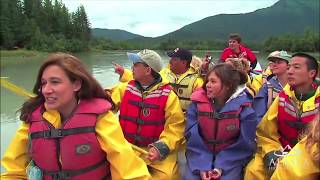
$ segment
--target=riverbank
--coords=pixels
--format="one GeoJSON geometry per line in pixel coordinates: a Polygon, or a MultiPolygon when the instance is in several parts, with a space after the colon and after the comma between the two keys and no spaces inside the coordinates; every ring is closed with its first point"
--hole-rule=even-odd
{"type": "MultiPolygon", "coordinates": [[[[47,52],[32,50],[22,49],[19,49],[15,50],[0,50],[0,57],[45,57],[51,52],[47,52]]],[[[97,53],[101,54],[102,53],[108,52],[111,50],[93,49],[95,48],[91,49],[90,49],[89,53],[97,53]]],[[[320,52],[305,52],[316,57],[316,58],[320,63],[320,52]]],[[[194,54],[202,56],[196,52],[201,52],[204,50],[193,50],[194,54]]],[[[222,52],[222,50],[218,51],[209,51],[212,52],[222,52]]],[[[254,53],[261,53],[261,51],[258,51],[254,53]]],[[[130,51],[134,51],[132,50],[127,50],[130,51]]],[[[291,54],[293,53],[288,52],[291,54]]],[[[121,50],[124,51],[126,50],[121,50]]],[[[268,52],[263,52],[266,53],[268,52]]]]}
{"type": "Polygon", "coordinates": [[[31,50],[23,49],[20,49],[16,50],[0,50],[0,57],[34,57],[45,56],[49,53],[48,52],[44,52],[31,50]]]}

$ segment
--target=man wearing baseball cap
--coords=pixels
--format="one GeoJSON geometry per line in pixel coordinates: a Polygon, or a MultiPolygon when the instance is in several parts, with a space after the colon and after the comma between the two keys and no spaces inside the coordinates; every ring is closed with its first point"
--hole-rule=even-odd
{"type": "Polygon", "coordinates": [[[192,59],[192,55],[191,51],[181,48],[176,48],[175,50],[167,52],[167,54],[170,58],[169,64],[169,68],[163,69],[161,72],[162,77],[169,81],[172,86],[175,90],[180,100],[181,106],[184,112],[185,111],[186,111],[191,101],[190,102],[190,97],[193,91],[197,88],[202,87],[203,83],[204,83],[202,78],[200,77],[198,73],[194,68],[190,67],[190,64],[192,59]]]}
{"type": "MultiPolygon", "coordinates": [[[[192,55],[191,51],[181,48],[177,48],[172,51],[167,52],[167,54],[170,58],[169,67],[163,68],[159,73],[166,82],[167,80],[171,84],[178,96],[181,104],[181,106],[184,112],[186,111],[190,102],[190,97],[193,90],[200,87],[204,84],[203,79],[199,76],[198,71],[194,68],[189,66],[192,59],[192,55]]],[[[124,69],[121,65],[115,64],[115,72],[119,74],[121,82],[126,82],[132,79],[132,74],[130,70],[124,69]]],[[[134,53],[127,53],[129,58],[130,59],[135,60],[137,55],[134,55],[134,53]]]]}
{"type": "Polygon", "coordinates": [[[145,160],[148,165],[152,179],[179,179],[179,172],[177,162],[177,151],[183,138],[185,123],[184,116],[177,96],[168,82],[163,81],[159,73],[161,69],[161,58],[158,53],[152,50],[145,49],[137,53],[127,53],[129,60],[133,63],[132,68],[133,80],[119,85],[112,90],[112,98],[117,108],[120,112],[119,119],[125,137],[127,141],[139,147],[148,152],[145,160]]]}
{"type": "MultiPolygon", "coordinates": [[[[198,88],[203,86],[204,83],[202,78],[199,75],[196,69],[190,66],[192,58],[192,52],[186,49],[181,48],[177,48],[173,50],[166,53],[170,58],[169,67],[164,68],[159,72],[164,81],[169,82],[178,96],[179,98],[182,110],[185,112],[191,102],[190,97],[193,91],[198,88]]],[[[120,76],[120,81],[123,82],[129,81],[132,77],[130,71],[115,63],[115,70],[120,76]]],[[[185,140],[181,146],[182,152],[179,153],[179,164],[180,172],[184,172],[184,167],[186,163],[186,159],[184,153],[184,147],[185,140]]],[[[138,55],[135,55],[131,53],[128,53],[128,57],[134,62],[138,55]]]]}
{"type": "MultiPolygon", "coordinates": [[[[244,179],[269,179],[277,167],[278,161],[282,162],[282,157],[286,157],[288,153],[296,145],[308,124],[312,121],[317,120],[315,117],[319,114],[320,94],[320,88],[313,82],[317,75],[319,66],[316,58],[305,53],[295,53],[290,60],[287,71],[287,85],[282,90],[273,102],[266,113],[263,117],[258,125],[256,134],[257,138],[257,151],[254,157],[246,167],[244,179]]],[[[275,57],[286,57],[286,54],[281,52],[275,57]]],[[[292,171],[301,171],[301,169],[292,169],[292,171]]],[[[311,168],[307,168],[302,171],[308,171],[311,168]]],[[[305,179],[308,177],[301,177],[301,179],[305,179]]]]}
{"type": "Polygon", "coordinates": [[[257,95],[255,96],[253,104],[253,108],[254,108],[258,117],[259,122],[264,115],[267,111],[271,104],[278,95],[279,93],[287,83],[287,75],[288,63],[289,63],[291,59],[291,55],[289,55],[286,51],[280,50],[282,51],[275,51],[269,54],[267,58],[269,62],[269,66],[272,71],[272,77],[270,78],[266,78],[267,80],[262,86],[257,95]]]}
{"type": "MultiPolygon", "coordinates": [[[[192,60],[192,54],[189,50],[181,48],[177,48],[172,51],[167,52],[167,54],[170,58],[169,64],[169,68],[163,69],[161,73],[162,77],[169,81],[172,86],[175,90],[179,98],[183,110],[185,113],[191,103],[190,98],[195,89],[202,87],[204,83],[202,78],[200,77],[198,71],[193,68],[189,66],[192,60]]],[[[179,164],[180,172],[183,173],[186,165],[185,148],[185,140],[178,154],[178,160],[179,164]]]]}

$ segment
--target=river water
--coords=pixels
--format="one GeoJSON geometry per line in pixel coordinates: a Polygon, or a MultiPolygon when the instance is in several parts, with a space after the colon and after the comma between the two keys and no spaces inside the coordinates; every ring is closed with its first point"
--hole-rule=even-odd
{"type": "MultiPolygon", "coordinates": [[[[92,53],[84,53],[74,54],[84,62],[89,70],[93,75],[101,84],[104,87],[110,87],[117,84],[119,76],[114,71],[112,61],[122,65],[126,68],[131,68],[132,63],[127,60],[126,51],[104,51],[106,52],[92,53]]],[[[17,85],[31,92],[34,84],[38,69],[45,57],[1,57],[1,77],[8,77],[8,80],[17,85]]],[[[25,98],[6,89],[1,86],[1,125],[1,159],[17,128],[20,124],[17,111],[25,100],[25,98]]],[[[256,53],[257,56],[262,66],[265,67],[267,63],[264,60],[268,54],[256,53]]],[[[169,59],[162,50],[158,52],[162,57],[164,66],[167,64],[169,59]]],[[[204,57],[205,51],[193,51],[194,54],[200,57],[204,57]]],[[[210,52],[214,59],[218,59],[221,52],[210,52]]],[[[3,167],[1,167],[1,172],[3,172],[3,167]]]]}

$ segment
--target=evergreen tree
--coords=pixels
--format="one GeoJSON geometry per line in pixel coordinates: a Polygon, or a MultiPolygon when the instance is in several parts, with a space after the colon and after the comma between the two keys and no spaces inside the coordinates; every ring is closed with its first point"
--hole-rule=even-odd
{"type": "Polygon", "coordinates": [[[84,7],[80,6],[75,13],[70,14],[64,4],[59,0],[54,0],[54,4],[51,0],[1,0],[1,13],[0,17],[1,29],[0,46],[1,48],[10,49],[15,46],[44,51],[82,51],[88,49],[88,43],[91,37],[90,30],[90,23],[87,17],[84,7]]]}

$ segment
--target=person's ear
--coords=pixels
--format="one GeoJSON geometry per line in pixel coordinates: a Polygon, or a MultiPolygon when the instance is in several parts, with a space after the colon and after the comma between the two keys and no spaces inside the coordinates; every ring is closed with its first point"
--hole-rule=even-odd
{"type": "Polygon", "coordinates": [[[317,74],[316,75],[316,70],[310,70],[308,73],[310,78],[311,77],[313,80],[315,78],[317,74]]]}
{"type": "Polygon", "coordinates": [[[82,81],[80,80],[76,80],[75,82],[74,80],[73,87],[73,91],[77,92],[78,91],[81,89],[82,85],[82,81]]]}
{"type": "Polygon", "coordinates": [[[184,60],[183,62],[185,66],[188,66],[188,61],[184,60]]]}

